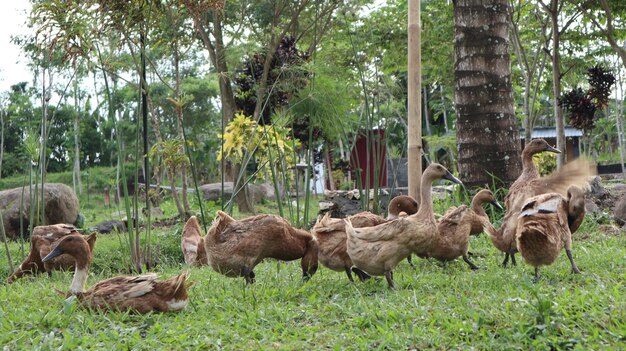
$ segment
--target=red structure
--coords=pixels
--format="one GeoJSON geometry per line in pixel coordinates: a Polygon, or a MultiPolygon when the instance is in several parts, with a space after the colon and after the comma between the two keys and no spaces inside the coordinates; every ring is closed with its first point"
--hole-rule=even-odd
{"type": "Polygon", "coordinates": [[[385,130],[376,129],[360,134],[352,150],[350,160],[350,164],[356,188],[365,188],[368,183],[370,188],[379,187],[387,187],[386,147],[385,140],[385,130]]]}

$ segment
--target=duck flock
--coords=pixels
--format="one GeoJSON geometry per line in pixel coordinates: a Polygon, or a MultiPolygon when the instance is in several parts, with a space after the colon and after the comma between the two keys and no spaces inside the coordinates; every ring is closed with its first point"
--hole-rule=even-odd
{"type": "MultiPolygon", "coordinates": [[[[393,269],[404,259],[411,261],[411,256],[448,261],[461,257],[473,271],[479,268],[468,257],[469,237],[485,231],[497,249],[505,253],[503,265],[516,264],[515,255],[518,251],[524,260],[535,269],[534,280],[539,279],[539,267],[552,264],[564,247],[574,273],[581,273],[574,261],[571,249],[571,237],[585,217],[584,198],[589,178],[595,174],[595,167],[588,161],[581,158],[569,163],[560,170],[541,178],[532,160],[533,155],[543,152],[560,152],[541,138],[527,143],[522,153],[523,172],[510,188],[505,200],[505,214],[500,229],[494,228],[483,207],[487,203],[502,209],[490,190],[482,189],[475,194],[469,206],[451,207],[439,220],[435,217],[431,195],[433,180],[442,179],[463,184],[442,165],[433,163],[426,168],[421,179],[420,203],[408,196],[398,196],[390,201],[387,219],[366,211],[343,219],[331,218],[328,213],[317,220],[311,231],[296,228],[280,216],[261,214],[237,221],[221,210],[204,236],[197,218],[193,216],[186,222],[182,232],[181,246],[186,264],[190,266],[208,266],[227,277],[243,277],[248,284],[255,283],[254,267],[267,258],[288,261],[300,259],[303,278],[310,279],[318,269],[318,262],[332,270],[345,273],[350,281],[354,281],[353,274],[362,282],[373,276],[384,276],[390,288],[394,288],[393,269]]],[[[185,272],[166,280],[159,280],[156,274],[114,277],[102,281],[85,290],[96,235],[83,236],[72,226],[58,224],[38,227],[33,231],[30,254],[8,280],[9,284],[24,275],[61,269],[75,269],[69,295],[75,296],[86,308],[123,311],[133,311],[138,313],[176,311],[183,309],[188,303],[187,289],[192,285],[185,272]]]]}

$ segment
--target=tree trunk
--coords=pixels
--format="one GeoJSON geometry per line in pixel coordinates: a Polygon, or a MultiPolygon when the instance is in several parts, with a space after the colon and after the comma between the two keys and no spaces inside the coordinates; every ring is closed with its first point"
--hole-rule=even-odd
{"type": "MultiPolygon", "coordinates": [[[[209,54],[210,59],[215,68],[219,78],[220,97],[222,106],[222,121],[225,126],[232,119],[236,110],[236,106],[226,59],[226,54],[223,41],[222,24],[222,13],[219,11],[213,11],[212,24],[213,22],[213,30],[209,32],[213,34],[214,41],[212,41],[203,25],[202,15],[192,11],[194,25],[198,32],[209,54]]],[[[253,213],[254,209],[249,198],[246,198],[247,191],[245,190],[237,193],[235,199],[241,212],[253,213]]],[[[229,165],[224,159],[222,167],[222,174],[227,174],[237,189],[238,170],[242,167],[238,165],[229,165]]],[[[188,7],[191,5],[185,2],[188,7]]]]}
{"type": "Polygon", "coordinates": [[[447,118],[447,109],[445,101],[444,90],[443,85],[439,85],[440,96],[441,100],[442,111],[443,115],[442,116],[444,124],[444,130],[446,134],[447,134],[449,130],[447,118]]]}
{"type": "Polygon", "coordinates": [[[233,181],[233,190],[235,194],[235,199],[238,206],[240,212],[245,213],[254,213],[254,207],[248,193],[248,187],[244,185],[246,179],[245,174],[245,170],[242,174],[241,180],[238,175],[242,172],[242,168],[241,164],[236,164],[231,167],[231,172],[230,177],[233,181]]]}
{"type": "MultiPolygon", "coordinates": [[[[178,212],[180,216],[184,218],[185,212],[185,211],[180,201],[175,184],[174,182],[170,182],[170,188],[172,195],[172,196],[175,201],[176,207],[178,212]]],[[[170,179],[175,179],[175,174],[174,170],[171,168],[167,170],[170,179]]]]}
{"type": "Polygon", "coordinates": [[[558,7],[558,0],[551,0],[549,11],[550,18],[552,29],[552,54],[553,98],[554,115],[556,124],[556,135],[557,143],[556,147],[562,152],[557,155],[557,169],[560,169],[566,162],[566,143],[564,129],[564,118],[562,109],[559,105],[558,100],[560,96],[561,90],[560,52],[559,54],[560,40],[560,35],[558,21],[558,16],[559,12],[558,7]]]}
{"type": "Polygon", "coordinates": [[[1,111],[0,112],[0,180],[2,177],[2,172],[1,174],[2,169],[2,165],[4,154],[4,137],[5,131],[4,127],[5,125],[4,121],[5,111],[3,110],[1,111]]]}
{"type": "Polygon", "coordinates": [[[323,149],[324,156],[324,160],[325,172],[327,175],[328,182],[329,186],[329,190],[333,191],[336,190],[334,178],[332,172],[332,163],[330,158],[330,154],[328,148],[328,143],[327,141],[324,145],[324,151],[323,149]]]}
{"type": "MultiPolygon", "coordinates": [[[[175,36],[173,43],[175,78],[175,98],[176,102],[175,107],[177,118],[177,131],[179,139],[184,142],[185,140],[183,129],[183,108],[181,99],[180,84],[180,54],[178,44],[178,38],[175,36]]],[[[184,211],[187,215],[191,213],[191,210],[188,198],[187,187],[187,167],[183,164],[180,168],[182,187],[182,199],[184,211]]],[[[181,152],[184,154],[187,145],[183,145],[181,152]]]]}
{"type": "Polygon", "coordinates": [[[74,159],[73,178],[74,192],[78,194],[82,194],[82,185],[80,171],[80,119],[78,101],[78,84],[76,79],[74,79],[73,87],[74,91],[74,110],[75,114],[74,119],[74,159]]]}
{"type": "Polygon", "coordinates": [[[624,165],[625,158],[624,156],[625,146],[624,137],[623,110],[623,102],[618,96],[624,96],[623,93],[621,75],[621,69],[618,69],[617,80],[617,89],[615,97],[615,113],[617,129],[618,142],[622,175],[626,178],[626,169],[624,165]]]}
{"type": "MultiPolygon", "coordinates": [[[[522,11],[520,3],[520,7],[511,11],[509,19],[511,23],[511,37],[521,74],[524,79],[523,112],[524,116],[523,124],[525,137],[525,142],[530,142],[534,125],[535,114],[533,107],[535,102],[539,84],[545,64],[545,60],[546,54],[543,46],[539,45],[531,48],[530,54],[524,46],[520,37],[519,30],[520,16],[513,16],[513,13],[522,11]]],[[[546,38],[547,19],[541,18],[541,30],[542,38],[546,38]]]]}
{"type": "Polygon", "coordinates": [[[491,186],[493,175],[506,184],[513,182],[521,172],[521,145],[517,126],[512,92],[510,59],[508,52],[509,33],[508,0],[457,0],[454,7],[455,25],[455,105],[457,112],[457,133],[459,173],[463,182],[470,186],[491,186]]]}
{"type": "Polygon", "coordinates": [[[430,128],[428,105],[428,94],[427,87],[423,87],[423,103],[424,119],[424,123],[426,131],[426,135],[431,136],[432,132],[430,128]]]}

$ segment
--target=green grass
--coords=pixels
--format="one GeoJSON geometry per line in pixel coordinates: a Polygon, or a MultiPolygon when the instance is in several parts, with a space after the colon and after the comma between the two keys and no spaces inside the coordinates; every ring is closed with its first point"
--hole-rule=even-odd
{"type": "MultiPolygon", "coordinates": [[[[563,253],[554,265],[542,268],[540,283],[531,283],[532,268],[522,263],[516,267],[504,269],[499,266],[502,256],[484,236],[472,239],[473,261],[482,268],[474,273],[460,260],[443,265],[435,261],[414,259],[415,270],[402,261],[395,273],[396,291],[389,290],[383,278],[363,283],[350,283],[344,275],[321,267],[309,282],[301,282],[299,264],[267,261],[256,267],[257,283],[246,287],[244,280],[224,277],[207,267],[191,269],[191,278],[195,283],[190,292],[190,305],[180,313],[139,315],[88,311],[65,302],[54,290],[67,290],[72,278],[70,272],[54,272],[51,278],[43,276],[21,280],[14,284],[0,286],[0,344],[9,350],[28,349],[50,350],[113,349],[145,350],[266,349],[294,350],[311,349],[390,349],[474,349],[479,350],[626,349],[626,236],[606,233],[589,217],[575,237],[573,253],[583,275],[571,275],[568,260],[563,253]]],[[[87,285],[125,271],[124,254],[116,235],[101,235],[96,245],[94,262],[87,285]]],[[[160,247],[160,265],[154,269],[166,278],[186,269],[179,248],[180,224],[171,228],[154,230],[154,244],[160,247]]],[[[8,273],[6,257],[2,255],[0,266],[4,277],[8,273]]],[[[11,243],[11,252],[19,260],[19,244],[11,243]]]]}

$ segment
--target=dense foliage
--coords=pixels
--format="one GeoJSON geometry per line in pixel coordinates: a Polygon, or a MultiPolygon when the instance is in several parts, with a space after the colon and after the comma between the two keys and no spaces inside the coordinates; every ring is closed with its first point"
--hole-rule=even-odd
{"type": "Polygon", "coordinates": [[[559,105],[569,112],[569,119],[572,126],[578,129],[582,129],[587,131],[593,129],[595,125],[597,117],[596,112],[608,106],[610,91],[615,82],[615,76],[610,72],[601,66],[595,66],[587,70],[589,88],[586,92],[581,88],[577,87],[566,93],[559,99],[559,105]]]}

